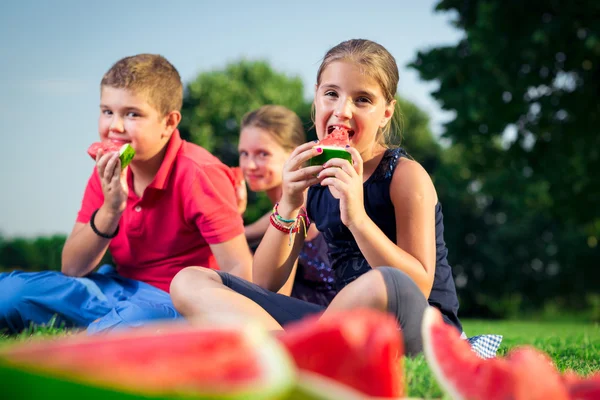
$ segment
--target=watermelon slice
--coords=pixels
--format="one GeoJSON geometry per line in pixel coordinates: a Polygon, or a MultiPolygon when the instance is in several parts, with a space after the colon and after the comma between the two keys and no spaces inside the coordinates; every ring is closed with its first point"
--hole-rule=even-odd
{"type": "Polygon", "coordinates": [[[101,148],[104,154],[111,152],[118,152],[121,163],[121,169],[125,168],[132,160],[135,155],[135,151],[131,145],[127,143],[123,145],[119,145],[110,141],[105,141],[99,142],[92,143],[89,147],[87,151],[88,155],[94,160],[96,160],[96,156],[98,152],[101,148]]]}
{"type": "Polygon", "coordinates": [[[294,387],[295,369],[289,355],[276,340],[266,332],[253,325],[193,328],[186,325],[171,325],[159,328],[143,328],[106,335],[64,338],[31,343],[3,349],[0,353],[0,371],[3,399],[35,399],[50,398],[73,399],[170,399],[175,398],[198,399],[278,399],[283,397],[294,387]]]}
{"type": "Polygon", "coordinates": [[[324,152],[310,159],[310,165],[321,165],[330,159],[335,158],[340,158],[345,159],[352,163],[352,159],[351,154],[344,149],[350,145],[349,137],[349,133],[347,129],[343,127],[336,126],[331,130],[327,136],[316,145],[317,146],[322,148],[324,152]]]}
{"type": "Polygon", "coordinates": [[[244,176],[242,171],[240,167],[230,167],[231,170],[233,174],[235,187],[237,187],[241,185],[244,181],[244,176]]]}
{"type": "Polygon", "coordinates": [[[472,350],[468,342],[462,339],[456,329],[443,321],[441,314],[435,307],[429,307],[425,312],[422,329],[425,358],[442,389],[446,391],[452,399],[489,400],[519,399],[536,400],[565,400],[569,398],[565,387],[561,381],[560,376],[546,355],[531,347],[524,347],[512,350],[507,358],[482,359],[472,350]]]}
{"type": "Polygon", "coordinates": [[[562,379],[567,388],[571,400],[595,400],[600,399],[600,372],[593,374],[586,378],[570,370],[568,370],[563,374],[562,379]]]}
{"type": "MultiPolygon", "coordinates": [[[[359,392],[358,398],[367,396],[389,398],[397,398],[403,396],[404,388],[401,358],[404,354],[403,349],[402,335],[395,318],[388,314],[368,309],[362,309],[338,313],[322,321],[318,315],[285,326],[285,332],[277,336],[292,355],[301,373],[300,387],[308,393],[325,393],[337,390],[329,382],[333,381],[338,383],[337,391],[359,392]],[[319,381],[319,377],[329,378],[319,381]]],[[[348,395],[330,398],[348,399],[356,398],[348,395]]]]}

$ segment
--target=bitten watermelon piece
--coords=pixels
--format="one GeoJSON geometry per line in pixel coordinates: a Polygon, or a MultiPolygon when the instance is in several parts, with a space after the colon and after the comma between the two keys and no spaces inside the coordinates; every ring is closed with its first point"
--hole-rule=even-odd
{"type": "Polygon", "coordinates": [[[105,141],[99,142],[92,143],[89,147],[87,151],[88,155],[94,160],[96,160],[96,156],[98,152],[101,148],[104,154],[111,152],[118,152],[121,163],[121,169],[125,168],[132,160],[135,155],[135,151],[132,146],[128,143],[121,145],[115,143],[110,141],[105,141]]]}
{"type": "MultiPolygon", "coordinates": [[[[300,371],[301,384],[306,392],[318,392],[327,393],[327,379],[335,381],[341,385],[336,389],[343,392],[345,384],[348,392],[375,397],[394,398],[402,397],[404,393],[403,373],[401,359],[404,354],[401,331],[394,317],[386,313],[368,309],[362,309],[336,313],[323,321],[317,316],[309,317],[297,322],[286,325],[285,332],[277,336],[292,355],[300,371]],[[327,378],[319,380],[319,376],[327,378]]],[[[350,394],[338,398],[354,398],[350,394]]],[[[336,391],[332,384],[329,391],[336,391]]],[[[337,398],[334,396],[321,398],[337,398]]]]}
{"type": "Polygon", "coordinates": [[[237,187],[241,185],[244,181],[244,176],[242,171],[240,167],[230,167],[231,172],[232,171],[234,179],[234,183],[235,187],[237,187]]]}
{"type": "Polygon", "coordinates": [[[352,158],[350,153],[344,149],[350,144],[349,137],[349,133],[347,128],[335,126],[327,136],[316,145],[317,146],[322,148],[324,152],[310,159],[310,165],[321,165],[330,159],[335,158],[340,158],[345,159],[352,163],[352,158]]]}
{"type": "Polygon", "coordinates": [[[426,360],[442,389],[448,393],[452,399],[487,400],[567,400],[569,397],[557,371],[552,365],[548,357],[535,348],[525,346],[511,351],[507,358],[481,359],[473,352],[468,342],[462,339],[456,329],[443,321],[441,314],[436,308],[430,307],[425,311],[422,328],[424,351],[426,360]]]}
{"type": "Polygon", "coordinates": [[[339,147],[344,148],[350,144],[349,137],[349,133],[348,129],[340,126],[334,126],[325,138],[319,142],[319,145],[324,146],[339,147]]]}
{"type": "Polygon", "coordinates": [[[0,372],[3,396],[9,399],[32,399],[50,398],[73,399],[210,399],[278,399],[283,397],[292,389],[295,378],[295,368],[287,352],[271,335],[253,325],[194,328],[187,326],[154,327],[97,336],[71,337],[29,343],[3,349],[0,353],[0,372]]]}

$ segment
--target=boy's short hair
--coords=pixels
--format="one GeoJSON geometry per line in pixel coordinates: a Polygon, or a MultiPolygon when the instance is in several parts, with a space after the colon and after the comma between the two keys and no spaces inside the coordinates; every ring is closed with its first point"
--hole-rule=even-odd
{"type": "Polygon", "coordinates": [[[104,86],[127,89],[139,94],[146,95],[148,102],[160,112],[163,117],[172,111],[181,111],[183,98],[183,87],[180,76],[177,70],[167,59],[160,55],[150,54],[140,54],[123,58],[115,63],[104,75],[101,82],[101,90],[104,86]]]}

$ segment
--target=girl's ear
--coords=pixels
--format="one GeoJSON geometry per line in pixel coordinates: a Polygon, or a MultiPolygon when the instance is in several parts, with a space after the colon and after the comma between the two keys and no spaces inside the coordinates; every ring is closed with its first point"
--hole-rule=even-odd
{"type": "Polygon", "coordinates": [[[380,127],[382,128],[386,126],[394,114],[396,104],[396,100],[395,99],[385,106],[385,108],[384,115],[381,121],[380,127]]]}
{"type": "Polygon", "coordinates": [[[165,129],[162,135],[162,137],[167,138],[169,138],[177,127],[179,123],[181,120],[181,113],[178,111],[171,111],[170,113],[165,116],[165,129]]]}

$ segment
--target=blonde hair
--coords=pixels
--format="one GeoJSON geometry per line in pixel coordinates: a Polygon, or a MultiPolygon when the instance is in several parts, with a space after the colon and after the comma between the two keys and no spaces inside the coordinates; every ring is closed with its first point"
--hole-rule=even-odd
{"type": "MultiPolygon", "coordinates": [[[[385,100],[388,105],[395,100],[399,78],[399,72],[395,59],[384,47],[377,43],[366,39],[352,39],[340,43],[329,50],[325,55],[317,73],[317,86],[321,85],[321,76],[324,70],[332,63],[338,61],[346,61],[355,63],[361,66],[365,73],[376,80],[379,84],[382,90],[385,100]]],[[[391,120],[378,132],[377,139],[379,143],[385,146],[391,141],[392,131],[392,125],[394,125],[395,131],[399,132],[400,128],[400,112],[395,112],[391,120]]],[[[314,121],[314,103],[312,109],[314,121]]],[[[397,102],[395,107],[398,107],[397,102]]]]}
{"type": "Polygon", "coordinates": [[[256,127],[264,130],[270,133],[279,145],[286,150],[291,151],[306,141],[306,137],[302,122],[296,113],[285,107],[280,105],[265,105],[244,115],[241,122],[241,129],[248,127],[256,127]]]}
{"type": "Polygon", "coordinates": [[[101,88],[106,87],[123,88],[147,96],[147,101],[158,110],[162,117],[173,111],[181,111],[183,99],[183,87],[179,73],[173,65],[162,56],[153,54],[139,54],[118,60],[104,75],[101,82],[101,88]]]}

